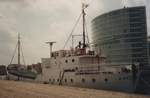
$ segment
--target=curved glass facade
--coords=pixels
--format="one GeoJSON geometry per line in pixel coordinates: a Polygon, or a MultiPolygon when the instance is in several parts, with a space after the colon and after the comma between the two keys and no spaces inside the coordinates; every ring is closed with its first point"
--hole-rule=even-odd
{"type": "Polygon", "coordinates": [[[118,10],[114,11],[101,15],[97,17],[92,21],[93,38],[93,42],[97,47],[94,49],[97,51],[101,51],[107,58],[107,62],[116,63],[135,63],[148,64],[148,52],[147,33],[146,15],[146,11],[145,7],[142,6],[140,7],[125,8],[118,10]]]}

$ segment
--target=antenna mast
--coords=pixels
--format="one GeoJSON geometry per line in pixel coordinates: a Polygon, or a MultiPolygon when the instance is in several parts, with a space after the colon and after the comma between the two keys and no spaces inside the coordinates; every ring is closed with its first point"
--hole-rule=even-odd
{"type": "Polygon", "coordinates": [[[46,44],[49,44],[50,48],[50,59],[52,56],[52,47],[54,43],[57,43],[55,42],[46,42],[46,44]]]}
{"type": "Polygon", "coordinates": [[[20,65],[20,33],[18,33],[18,65],[20,65]]]}

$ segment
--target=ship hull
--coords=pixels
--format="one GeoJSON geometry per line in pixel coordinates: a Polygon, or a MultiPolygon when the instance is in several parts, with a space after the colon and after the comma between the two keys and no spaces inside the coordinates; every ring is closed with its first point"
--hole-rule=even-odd
{"type": "Polygon", "coordinates": [[[128,92],[132,92],[136,91],[134,89],[134,82],[132,78],[132,74],[131,73],[127,74],[123,73],[125,74],[118,74],[120,73],[114,74],[98,73],[90,75],[91,74],[85,75],[77,74],[73,72],[68,72],[64,73],[64,75],[62,79],[60,77],[60,71],[54,71],[52,72],[51,70],[51,73],[47,79],[47,83],[55,85],[61,85],[70,86],[79,87],[95,89],[111,90],[120,91],[128,92]],[[61,80],[61,84],[60,82],[61,80]]]}
{"type": "Polygon", "coordinates": [[[116,64],[106,63],[102,63],[102,60],[99,60],[99,58],[92,56],[84,55],[86,56],[75,56],[59,58],[53,58],[49,59],[45,58],[42,59],[42,79],[43,83],[47,83],[51,84],[60,85],[72,86],[79,87],[96,89],[100,89],[117,91],[132,92],[136,91],[135,90],[135,83],[136,81],[134,75],[133,77],[132,65],[128,64],[116,64]]]}

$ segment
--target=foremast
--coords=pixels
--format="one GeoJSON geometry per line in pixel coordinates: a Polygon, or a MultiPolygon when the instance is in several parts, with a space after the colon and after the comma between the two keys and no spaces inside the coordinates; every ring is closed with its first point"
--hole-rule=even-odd
{"type": "Polygon", "coordinates": [[[20,65],[20,33],[18,33],[18,65],[20,65]]]}
{"type": "Polygon", "coordinates": [[[22,49],[21,44],[20,32],[19,34],[18,32],[18,38],[15,50],[14,49],[13,55],[11,59],[10,64],[11,65],[14,59],[16,52],[18,57],[17,60],[18,58],[17,65],[21,65],[21,54],[23,58],[23,62],[25,66],[25,61],[22,49]]]}

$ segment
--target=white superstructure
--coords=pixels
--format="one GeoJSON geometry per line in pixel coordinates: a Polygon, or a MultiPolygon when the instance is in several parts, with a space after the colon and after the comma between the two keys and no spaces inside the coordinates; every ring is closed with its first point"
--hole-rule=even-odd
{"type": "Polygon", "coordinates": [[[73,86],[84,87],[100,89],[114,89],[119,90],[124,89],[129,90],[133,89],[132,73],[131,69],[131,65],[126,64],[122,64],[122,66],[118,64],[109,64],[105,63],[106,58],[101,56],[95,55],[93,51],[90,51],[86,53],[86,50],[80,48],[74,51],[70,50],[62,50],[54,52],[52,52],[52,57],[50,58],[43,58],[42,61],[42,68],[43,82],[51,84],[66,85],[73,86]],[[117,82],[117,86],[116,84],[117,82]]]}

